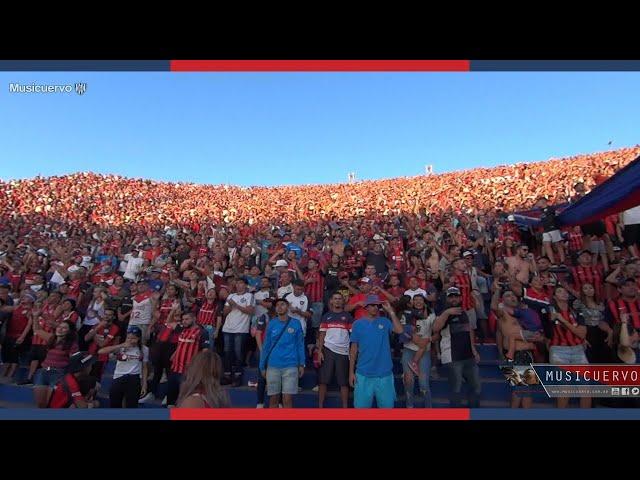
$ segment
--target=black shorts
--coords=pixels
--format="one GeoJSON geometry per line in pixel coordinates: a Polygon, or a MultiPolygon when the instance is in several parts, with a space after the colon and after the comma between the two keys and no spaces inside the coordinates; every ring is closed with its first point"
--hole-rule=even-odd
{"type": "Polygon", "coordinates": [[[36,361],[41,362],[45,359],[47,352],[47,345],[32,345],[29,354],[29,362],[36,361]]]}
{"type": "Polygon", "coordinates": [[[635,245],[640,243],[640,224],[633,224],[625,226],[623,231],[624,245],[629,246],[635,245]]]}
{"type": "Polygon", "coordinates": [[[3,362],[9,364],[18,364],[20,355],[27,351],[30,345],[26,341],[21,344],[17,345],[15,338],[5,338],[4,343],[3,341],[2,356],[3,362]]]}
{"type": "Polygon", "coordinates": [[[341,355],[334,352],[325,347],[323,347],[324,360],[318,372],[318,383],[324,385],[329,385],[334,377],[335,374],[336,381],[339,387],[349,386],[349,359],[348,355],[341,355]]]}

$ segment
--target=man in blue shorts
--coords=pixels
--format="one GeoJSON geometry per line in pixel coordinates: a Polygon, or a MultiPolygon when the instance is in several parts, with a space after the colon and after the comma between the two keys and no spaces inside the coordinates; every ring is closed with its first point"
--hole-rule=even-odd
{"type": "Polygon", "coordinates": [[[352,327],[349,367],[349,382],[354,389],[354,408],[372,408],[374,397],[378,408],[394,408],[395,392],[392,364],[390,337],[391,331],[398,334],[403,333],[403,327],[390,304],[386,301],[382,304],[384,309],[391,319],[380,316],[379,307],[381,301],[377,295],[371,295],[365,300],[366,316],[354,322],[352,327]]]}

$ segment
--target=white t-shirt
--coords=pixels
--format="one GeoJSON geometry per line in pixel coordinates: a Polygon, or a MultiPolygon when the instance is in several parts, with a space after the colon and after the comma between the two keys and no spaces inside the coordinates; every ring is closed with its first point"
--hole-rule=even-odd
{"type": "MultiPolygon", "coordinates": [[[[433,324],[435,323],[436,316],[433,312],[425,319],[418,319],[416,322],[416,329],[414,333],[415,334],[422,338],[429,337],[432,335],[433,324]]],[[[418,351],[419,347],[413,342],[409,342],[405,344],[404,343],[404,347],[413,351],[418,351]]],[[[426,352],[430,351],[431,345],[432,344],[428,344],[426,348],[426,352]]],[[[401,324],[407,321],[403,315],[401,324]]]]}
{"type": "Polygon", "coordinates": [[[95,326],[99,323],[100,317],[104,315],[105,306],[104,302],[92,302],[92,303],[87,310],[87,313],[83,322],[83,325],[95,326]]]}
{"type": "Polygon", "coordinates": [[[91,265],[91,261],[92,257],[90,256],[85,255],[83,256],[82,257],[82,261],[80,266],[85,268],[90,269],[91,265]]]}
{"type": "Polygon", "coordinates": [[[302,317],[301,315],[292,313],[290,308],[297,308],[304,312],[308,310],[309,303],[308,299],[305,294],[299,296],[295,296],[292,292],[284,298],[289,302],[290,307],[289,316],[299,320],[302,326],[303,332],[306,336],[306,318],[302,317]]]}
{"type": "Polygon", "coordinates": [[[267,298],[269,298],[270,294],[269,290],[264,291],[260,290],[254,294],[255,306],[256,306],[254,316],[258,318],[264,314],[267,313],[267,309],[260,304],[261,301],[267,298]]]}
{"type": "Polygon", "coordinates": [[[409,289],[404,292],[404,295],[410,296],[412,300],[414,296],[419,295],[426,297],[427,294],[425,290],[420,288],[416,288],[418,289],[412,290],[409,289]]]}
{"type": "MultiPolygon", "coordinates": [[[[238,308],[233,308],[226,317],[222,330],[225,333],[248,333],[250,330],[250,321],[252,315],[243,313],[238,308]]],[[[225,304],[225,306],[229,306],[229,300],[233,300],[237,304],[242,307],[255,306],[254,294],[247,292],[241,295],[234,293],[229,295],[225,304]]]]}
{"type": "Polygon", "coordinates": [[[278,288],[277,293],[277,298],[281,299],[282,298],[286,298],[286,296],[293,293],[293,284],[289,284],[289,285],[281,287],[278,288]]]}
{"type": "Polygon", "coordinates": [[[132,299],[132,303],[133,305],[129,325],[147,325],[151,323],[153,311],[152,294],[154,293],[149,291],[143,294],[136,295],[132,299]]]}
{"type": "Polygon", "coordinates": [[[631,225],[640,224],[640,206],[636,206],[623,212],[623,219],[624,225],[631,225]]]}
{"type": "Polygon", "coordinates": [[[116,355],[117,361],[113,376],[113,380],[125,375],[142,375],[142,362],[147,362],[149,361],[149,350],[147,346],[142,346],[142,361],[140,357],[140,348],[136,347],[122,348],[115,353],[116,355]]]}
{"type": "Polygon", "coordinates": [[[144,258],[134,257],[130,254],[125,255],[125,259],[127,263],[123,277],[129,280],[135,280],[142,267],[144,263],[144,258]]]}

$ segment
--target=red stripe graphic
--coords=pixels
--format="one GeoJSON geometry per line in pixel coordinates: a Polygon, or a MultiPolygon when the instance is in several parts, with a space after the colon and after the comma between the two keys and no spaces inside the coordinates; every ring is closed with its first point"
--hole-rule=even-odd
{"type": "Polygon", "coordinates": [[[274,72],[300,72],[304,71],[315,72],[323,71],[328,72],[383,71],[398,72],[406,71],[461,72],[470,70],[470,60],[464,60],[171,60],[170,65],[171,71],[184,72],[223,71],[232,72],[267,71],[274,72]]]}
{"type": "Polygon", "coordinates": [[[170,410],[170,420],[470,420],[470,409],[432,409],[418,410],[412,409],[408,410],[404,409],[181,409],[175,408],[170,410]]]}

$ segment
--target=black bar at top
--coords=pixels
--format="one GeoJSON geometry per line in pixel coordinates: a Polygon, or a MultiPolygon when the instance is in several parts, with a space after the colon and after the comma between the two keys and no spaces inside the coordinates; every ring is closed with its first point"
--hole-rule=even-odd
{"type": "Polygon", "coordinates": [[[170,60],[0,60],[0,71],[81,71],[85,72],[94,71],[170,71],[170,60]]]}

